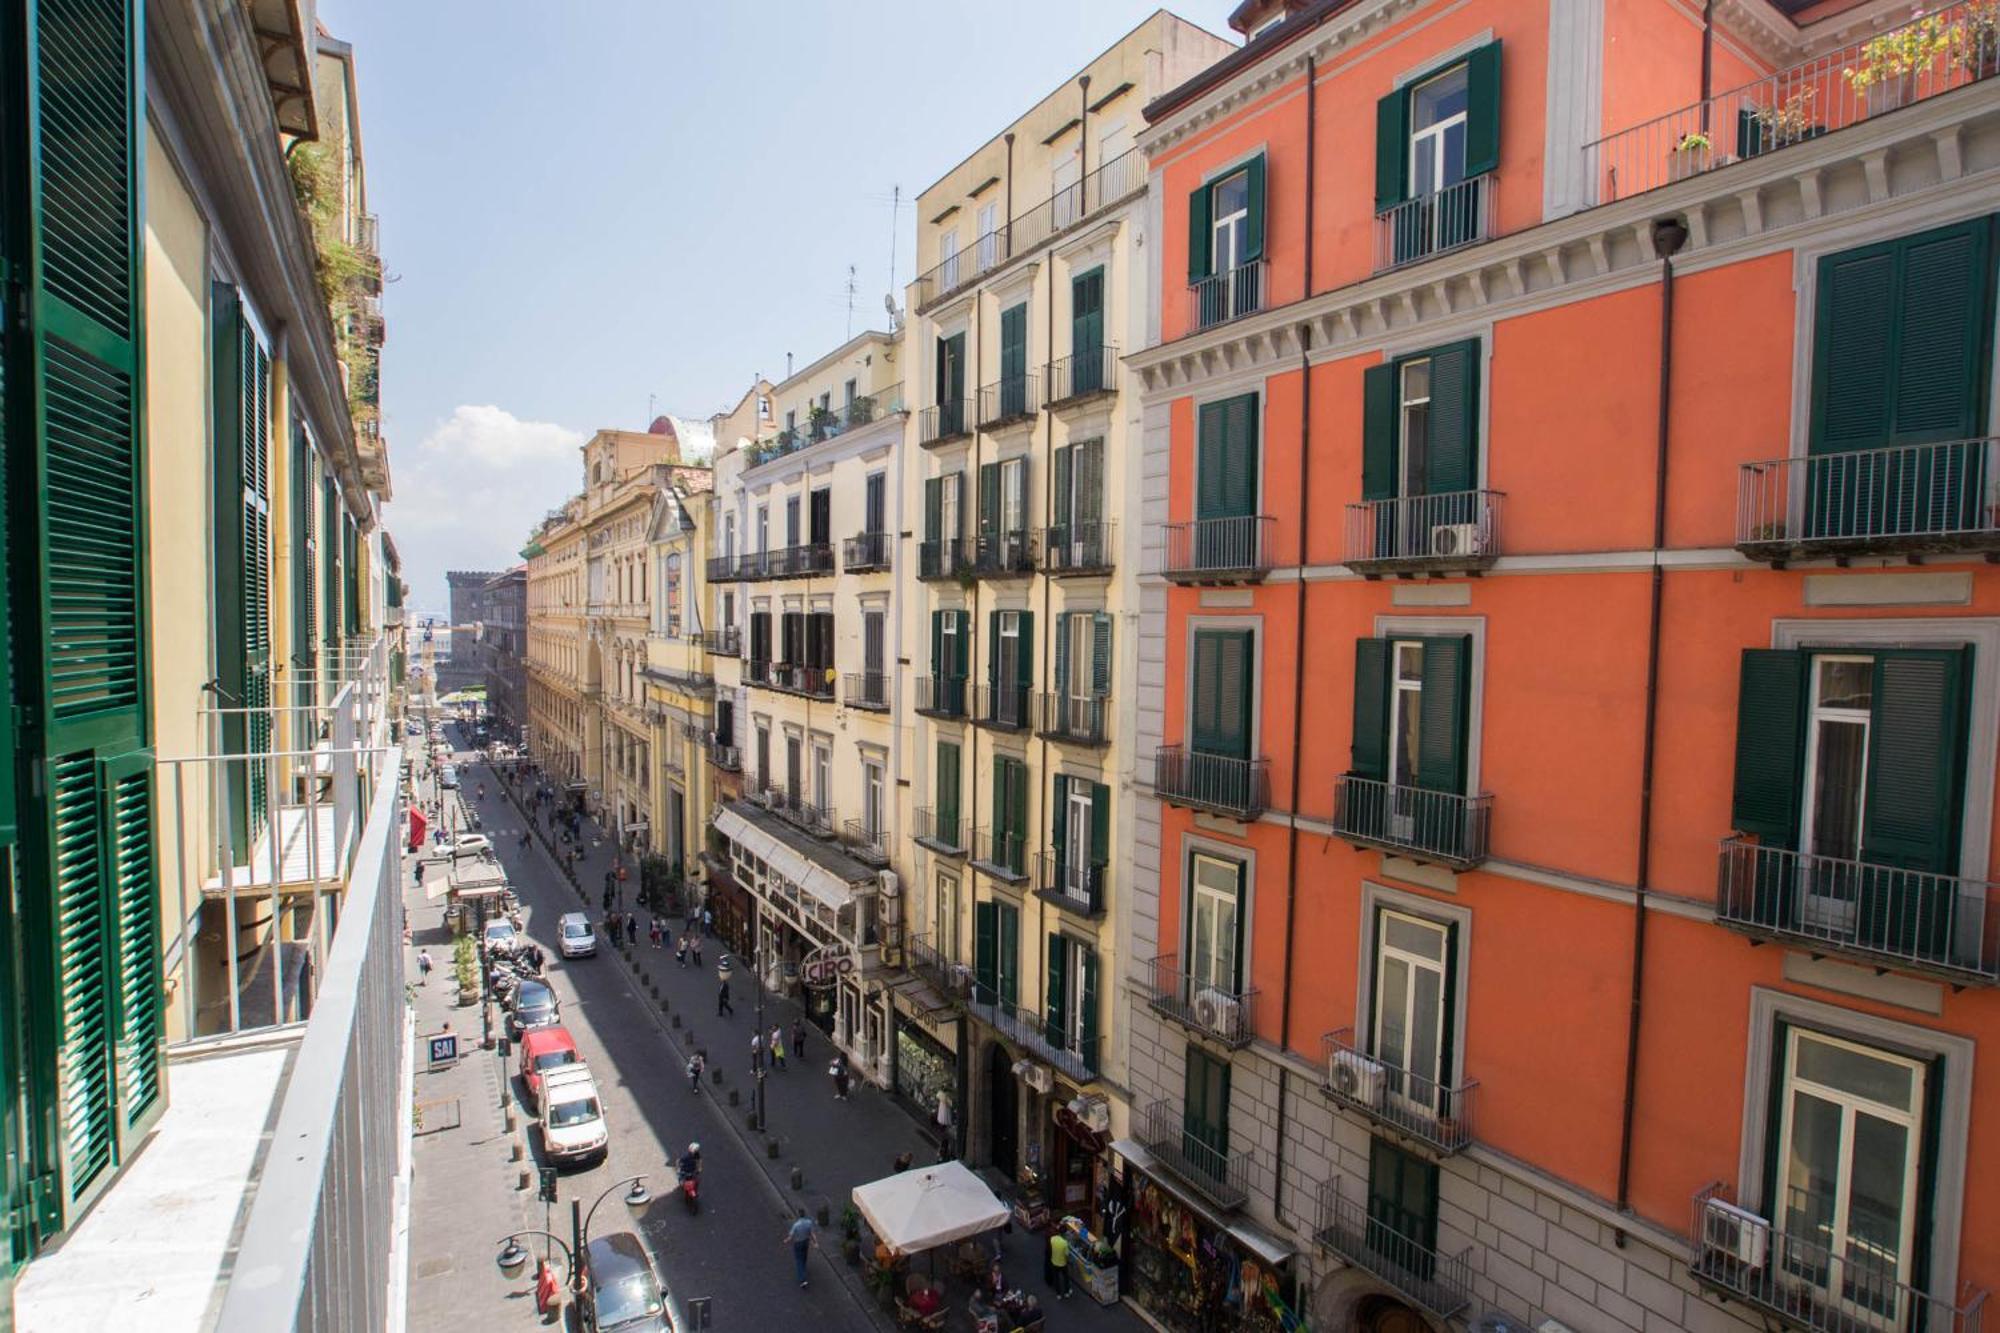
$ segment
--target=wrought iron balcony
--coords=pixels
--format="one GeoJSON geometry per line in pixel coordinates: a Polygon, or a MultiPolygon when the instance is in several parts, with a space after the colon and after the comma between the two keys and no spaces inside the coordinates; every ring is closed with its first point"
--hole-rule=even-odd
{"type": "Polygon", "coordinates": [[[1105,884],[1109,867],[1088,858],[1064,851],[1037,853],[1037,896],[1064,910],[1083,917],[1097,917],[1105,911],[1105,884]]]}
{"type": "Polygon", "coordinates": [[[709,755],[711,763],[720,771],[741,773],[742,769],[742,757],[740,748],[736,745],[722,743],[711,734],[711,742],[709,746],[709,755]]]}
{"type": "Polygon", "coordinates": [[[1107,744],[1111,711],[1109,694],[1067,695],[1040,691],[1035,696],[1035,732],[1045,738],[1077,744],[1096,746],[1107,744]]]}
{"type": "Polygon", "coordinates": [[[974,832],[973,867],[1007,883],[1023,883],[1028,877],[1028,856],[1024,836],[1008,831],[997,832],[982,828],[974,832]]]}
{"type": "Polygon", "coordinates": [[[1165,577],[1174,582],[1203,584],[1261,582],[1272,566],[1271,541],[1274,519],[1267,515],[1204,519],[1168,524],[1165,577]]]}
{"type": "Polygon", "coordinates": [[[1203,278],[1189,285],[1189,324],[1192,330],[1201,330],[1255,313],[1265,308],[1267,301],[1267,269],[1265,260],[1257,259],[1232,269],[1203,278]]]}
{"type": "Polygon", "coordinates": [[[1023,372],[980,387],[978,398],[978,426],[983,431],[992,431],[1013,423],[1031,421],[1040,410],[1039,377],[1033,372],[1023,372]]]}
{"type": "Polygon", "coordinates": [[[2000,983],[2000,884],[1760,845],[1742,837],[1729,837],[1720,844],[1717,922],[1755,938],[1802,944],[1815,952],[1842,955],[1877,966],[1924,973],[1950,980],[1955,985],[2000,983]]]}
{"type": "Polygon", "coordinates": [[[1210,1141],[1210,1135],[1190,1125],[1181,1107],[1164,1099],[1148,1103],[1138,1125],[1138,1139],[1158,1163],[1225,1212],[1242,1208],[1249,1199],[1252,1158],[1250,1152],[1232,1152],[1210,1141]]]}
{"type": "Polygon", "coordinates": [[[769,688],[773,683],[773,666],[769,660],[752,658],[747,661],[745,676],[746,683],[755,686],[769,688]]]}
{"type": "Polygon", "coordinates": [[[1318,1224],[1313,1237],[1323,1250],[1371,1273],[1441,1320],[1451,1320],[1470,1305],[1472,1286],[1470,1249],[1456,1255],[1445,1255],[1397,1227],[1402,1220],[1385,1207],[1369,1207],[1340,1197],[1337,1177],[1321,1182],[1318,1224]]]}
{"type": "Polygon", "coordinates": [[[1025,686],[1011,685],[994,686],[983,685],[976,687],[973,719],[976,724],[998,730],[1015,731],[1026,729],[1030,720],[1029,705],[1030,692],[1025,686]]]}
{"type": "MultiPolygon", "coordinates": [[[[1823,1231],[1788,1234],[1757,1212],[1735,1205],[1718,1182],[1694,1195],[1689,1257],[1689,1274],[1699,1285],[1727,1299],[1739,1301],[1787,1327],[1818,1333],[1874,1333],[1879,1330],[1922,1330],[1926,1333],[1980,1333],[1987,1292],[1965,1281],[1952,1300],[1904,1280],[1895,1253],[1884,1254],[1855,1237],[1843,1248],[1831,1248],[1823,1231]]],[[[1785,1213],[1803,1219],[1833,1215],[1833,1201],[1794,1190],[1785,1213]]]]}
{"type": "Polygon", "coordinates": [[[842,565],[846,572],[855,573],[889,569],[894,538],[889,532],[864,532],[847,539],[844,545],[842,565]]]}
{"type": "Polygon", "coordinates": [[[920,413],[919,446],[930,448],[968,438],[972,432],[973,412],[974,404],[970,398],[960,398],[927,407],[920,413]]]}
{"type": "Polygon", "coordinates": [[[917,842],[932,851],[942,855],[958,857],[967,854],[966,825],[962,817],[955,814],[941,813],[931,806],[919,806],[914,809],[914,835],[917,842]]]}
{"type": "Polygon", "coordinates": [[[830,808],[817,805],[789,795],[784,795],[772,804],[772,810],[793,825],[815,836],[830,839],[834,837],[838,821],[837,814],[830,808]]]}
{"type": "Polygon", "coordinates": [[[735,581],[739,576],[737,570],[738,559],[731,555],[709,557],[706,562],[706,577],[708,582],[717,583],[735,581]]]}
{"type": "Polygon", "coordinates": [[[1740,473],[1735,546],[1743,554],[1781,566],[1789,560],[1816,556],[1984,554],[1989,560],[2000,560],[2000,439],[1988,438],[1887,447],[1742,464],[1740,473]]]}
{"type": "Polygon", "coordinates": [[[1486,860],[1492,799],[1489,794],[1467,795],[1398,784],[1347,774],[1334,779],[1334,830],[1337,836],[1356,845],[1386,850],[1417,860],[1466,871],[1486,860]]]}
{"type": "Polygon", "coordinates": [[[1269,761],[1263,758],[1245,759],[1193,751],[1183,746],[1170,746],[1156,751],[1154,786],[1160,798],[1174,805],[1216,813],[1244,821],[1256,820],[1268,807],[1269,761]]]}
{"type": "Polygon", "coordinates": [[[970,969],[957,960],[954,951],[939,948],[936,938],[928,934],[919,934],[909,938],[904,947],[904,956],[909,971],[932,986],[945,999],[962,1003],[970,992],[970,969]]]}
{"type": "Polygon", "coordinates": [[[740,629],[734,627],[702,631],[696,635],[696,641],[702,649],[712,655],[726,657],[738,657],[741,649],[740,629]]]}
{"type": "Polygon", "coordinates": [[[1116,553],[1116,520],[1099,521],[1058,525],[1040,530],[1043,572],[1052,576],[1062,577],[1106,574],[1114,568],[1116,553]]]}
{"type": "Polygon", "coordinates": [[[1340,1029],[1323,1037],[1326,1070],[1322,1089],[1332,1100],[1367,1117],[1376,1124],[1422,1144],[1444,1156],[1467,1148],[1474,1136],[1472,1112],[1476,1080],[1453,1088],[1373,1057],[1353,1042],[1353,1029],[1340,1029]]]}
{"type": "Polygon", "coordinates": [[[1030,530],[1023,528],[1011,530],[981,533],[976,540],[972,573],[981,578],[1008,578],[1024,576],[1035,571],[1034,544],[1030,530]]]}
{"type": "Polygon", "coordinates": [[[743,552],[736,557],[733,576],[736,581],[755,581],[765,577],[772,553],[765,551],[743,552]]]}
{"type": "Polygon", "coordinates": [[[1408,496],[1349,504],[1346,508],[1346,542],[1344,562],[1356,572],[1372,579],[1386,573],[1434,573],[1476,571],[1490,566],[1498,556],[1498,521],[1502,493],[1490,491],[1467,491],[1441,494],[1408,496]]]}
{"type": "Polygon", "coordinates": [[[1055,1067],[1074,1082],[1085,1083],[1096,1080],[1099,1042],[1095,1037],[1086,1040],[1079,1034],[1052,1023],[1034,1007],[1005,999],[994,988],[975,982],[970,986],[966,1004],[971,1014],[1042,1061],[1055,1067]]]}
{"type": "Polygon", "coordinates": [[[1117,387],[1118,348],[1107,344],[1078,349],[1069,356],[1057,360],[1050,366],[1048,404],[1051,409],[1060,410],[1075,406],[1101,395],[1116,393],[1117,387]]]}
{"type": "Polygon", "coordinates": [[[1438,191],[1404,201],[1376,214],[1374,264],[1376,272],[1394,269],[1492,239],[1497,233],[1497,176],[1489,173],[1453,183],[1438,191]]]}
{"type": "Polygon", "coordinates": [[[966,715],[968,684],[964,678],[923,675],[915,679],[915,710],[919,715],[944,719],[963,719],[966,715]]]}
{"type": "Polygon", "coordinates": [[[889,859],[886,841],[879,826],[870,828],[868,821],[860,819],[849,819],[844,822],[842,833],[842,841],[847,851],[859,859],[875,866],[887,866],[889,859]]]}
{"type": "Polygon", "coordinates": [[[1730,164],[1799,144],[1993,76],[2000,64],[1986,0],[1960,0],[1897,27],[1869,33],[1808,60],[1615,133],[1584,147],[1586,178],[1595,202],[1608,202],[1671,184],[1730,164]],[[1873,77],[1861,82],[1849,77],[1864,70],[1873,77]]]}
{"type": "Polygon", "coordinates": [[[918,579],[929,581],[952,580],[969,577],[972,570],[971,541],[962,538],[924,540],[920,543],[918,579]]]}
{"type": "Polygon", "coordinates": [[[1179,954],[1166,954],[1153,959],[1148,975],[1139,979],[1148,991],[1148,1001],[1153,1009],[1181,1026],[1235,1049],[1248,1044],[1255,1037],[1254,1020],[1258,991],[1232,989],[1232,984],[1182,971],[1179,954]]]}
{"type": "Polygon", "coordinates": [[[849,707],[877,711],[887,711],[890,706],[889,676],[882,672],[846,673],[844,680],[843,699],[849,707]]]}
{"type": "Polygon", "coordinates": [[[810,405],[806,422],[796,422],[752,447],[748,465],[756,467],[903,411],[900,388],[892,387],[871,395],[858,395],[849,403],[839,406],[810,405]]]}
{"type": "Polygon", "coordinates": [[[762,577],[768,579],[798,578],[832,574],[835,569],[833,548],[830,542],[804,544],[780,548],[767,553],[762,577]]]}
{"type": "Polygon", "coordinates": [[[772,683],[775,688],[810,698],[831,699],[835,696],[835,674],[829,666],[811,664],[779,663],[774,666],[772,683]]]}

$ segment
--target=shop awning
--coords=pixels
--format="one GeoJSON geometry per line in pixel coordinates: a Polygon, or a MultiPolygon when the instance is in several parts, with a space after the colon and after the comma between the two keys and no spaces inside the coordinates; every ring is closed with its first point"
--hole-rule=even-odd
{"type": "Polygon", "coordinates": [[[809,893],[816,899],[837,911],[852,904],[854,896],[853,884],[792,845],[777,832],[766,828],[730,806],[723,806],[716,813],[712,824],[716,830],[770,865],[773,870],[809,893]]]}
{"type": "Polygon", "coordinates": [[[1274,1268],[1282,1266],[1297,1254],[1294,1247],[1247,1223],[1229,1220],[1210,1207],[1193,1191],[1178,1187],[1174,1173],[1142,1144],[1132,1139],[1117,1139],[1110,1145],[1112,1151],[1170,1191],[1176,1200],[1201,1216],[1213,1229],[1225,1232],[1252,1253],[1274,1268]]]}
{"type": "Polygon", "coordinates": [[[993,1230],[1009,1221],[1009,1209],[961,1162],[955,1160],[930,1167],[898,1173],[853,1189],[851,1199],[878,1237],[894,1251],[907,1254],[942,1246],[993,1230]]]}

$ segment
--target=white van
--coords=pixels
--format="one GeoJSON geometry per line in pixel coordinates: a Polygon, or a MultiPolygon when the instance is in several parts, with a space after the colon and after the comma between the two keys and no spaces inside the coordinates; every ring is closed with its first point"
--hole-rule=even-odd
{"type": "Polygon", "coordinates": [[[608,1130],[595,1082],[587,1066],[581,1063],[552,1069],[543,1078],[541,1103],[544,1150],[552,1163],[568,1163],[601,1159],[608,1152],[608,1130]]]}

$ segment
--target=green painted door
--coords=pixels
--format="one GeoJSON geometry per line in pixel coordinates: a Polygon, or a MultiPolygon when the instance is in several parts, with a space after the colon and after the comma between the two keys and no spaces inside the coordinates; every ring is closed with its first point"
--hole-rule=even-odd
{"type": "Polygon", "coordinates": [[[1071,394],[1080,396],[1101,391],[1107,387],[1104,348],[1104,269],[1100,266],[1073,277],[1072,284],[1072,366],[1071,394]]]}

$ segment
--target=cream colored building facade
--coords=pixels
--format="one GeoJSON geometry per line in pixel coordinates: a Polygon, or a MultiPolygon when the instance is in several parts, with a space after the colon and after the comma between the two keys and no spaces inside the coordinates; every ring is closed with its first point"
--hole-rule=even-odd
{"type": "Polygon", "coordinates": [[[1014,1172],[1036,1159],[1063,1206],[1091,1197],[1093,1160],[1056,1123],[1066,1108],[1126,1130],[1122,1020],[1131,902],[1111,849],[1129,845],[1139,533],[1119,518],[1138,512],[1139,402],[1119,359],[1146,342],[1147,169],[1133,145],[1147,101],[1229,52],[1234,45],[1160,11],[919,195],[918,277],[910,288],[906,371],[913,395],[903,507],[916,531],[913,594],[904,600],[901,633],[912,667],[903,863],[910,869],[911,966],[928,986],[906,993],[898,1023],[949,1049],[964,1083],[953,1091],[967,1159],[1014,1172]],[[970,1022],[939,1023],[940,997],[970,1022]]]}
{"type": "Polygon", "coordinates": [[[583,500],[577,496],[545,517],[521,551],[527,566],[527,647],[528,747],[550,779],[584,789],[586,689],[583,674],[585,658],[584,602],[585,598],[583,500]]]}
{"type": "Polygon", "coordinates": [[[666,860],[680,883],[695,881],[714,788],[709,760],[715,696],[714,660],[733,651],[734,635],[711,626],[706,609],[706,562],[712,505],[709,487],[691,485],[685,476],[662,490],[654,499],[648,537],[651,611],[643,678],[652,738],[648,846],[666,860]]]}

